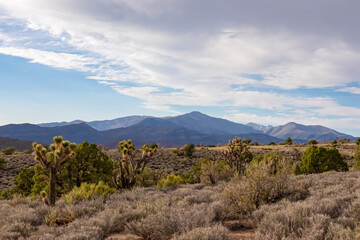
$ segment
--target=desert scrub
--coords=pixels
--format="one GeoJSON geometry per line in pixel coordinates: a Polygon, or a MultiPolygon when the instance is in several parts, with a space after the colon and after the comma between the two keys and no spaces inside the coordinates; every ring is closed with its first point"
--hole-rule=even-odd
{"type": "Polygon", "coordinates": [[[114,193],[115,189],[110,187],[107,185],[102,181],[101,180],[98,184],[94,184],[82,183],[80,187],[76,187],[66,195],[63,195],[64,200],[68,202],[69,203],[74,203],[87,199],[92,199],[101,197],[105,198],[109,195],[114,193]]]}
{"type": "Polygon", "coordinates": [[[141,236],[146,239],[153,240],[161,240],[170,239],[175,233],[180,234],[185,233],[195,228],[202,227],[210,227],[212,223],[216,216],[214,209],[212,204],[197,204],[199,205],[187,206],[177,206],[165,207],[156,213],[151,214],[140,220],[132,222],[127,225],[130,230],[134,233],[141,236]]]}
{"type": "MultiPolygon", "coordinates": [[[[70,204],[60,198],[53,207],[45,205],[38,200],[33,200],[26,198],[15,198],[11,200],[0,201],[0,211],[3,215],[0,219],[0,239],[17,239],[21,238],[34,239],[104,239],[112,233],[122,231],[128,226],[136,232],[140,232],[144,235],[151,236],[155,239],[170,239],[174,237],[181,237],[195,235],[209,227],[216,229],[218,224],[222,219],[222,206],[218,195],[223,191],[225,183],[221,183],[213,186],[204,184],[182,185],[175,189],[169,188],[164,189],[136,187],[131,190],[124,190],[108,196],[106,202],[99,198],[79,201],[75,204],[70,204]]],[[[219,231],[214,232],[211,236],[218,236],[222,231],[219,226],[219,231]]]]}
{"type": "Polygon", "coordinates": [[[4,155],[11,155],[15,153],[16,149],[13,147],[9,147],[1,150],[4,155]]]}
{"type": "Polygon", "coordinates": [[[220,224],[216,224],[216,225],[209,227],[204,227],[192,229],[191,231],[184,233],[180,235],[177,235],[171,238],[171,240],[230,240],[229,234],[229,230],[225,227],[220,224]]]}
{"type": "Polygon", "coordinates": [[[28,238],[35,232],[37,227],[43,224],[43,220],[45,215],[47,215],[50,210],[50,208],[37,201],[32,201],[27,198],[21,198],[21,201],[15,200],[4,200],[0,201],[0,210],[1,214],[0,223],[0,239],[15,239],[28,238]]]}
{"type": "Polygon", "coordinates": [[[203,183],[208,183],[215,184],[220,181],[227,181],[231,179],[236,173],[236,169],[232,167],[226,162],[224,160],[218,161],[212,161],[208,159],[202,159],[200,163],[200,172],[199,170],[200,178],[200,182],[203,183]]]}
{"type": "Polygon", "coordinates": [[[276,202],[287,196],[291,195],[292,191],[289,180],[290,180],[290,174],[292,171],[292,166],[288,164],[287,160],[284,158],[279,159],[275,158],[270,158],[266,160],[252,162],[245,172],[245,176],[232,180],[225,189],[223,198],[224,204],[230,216],[234,217],[237,216],[245,216],[250,214],[261,205],[276,202]]]}
{"type": "Polygon", "coordinates": [[[67,224],[74,221],[75,219],[75,215],[71,210],[71,209],[67,207],[64,209],[54,209],[54,208],[44,217],[44,221],[46,225],[51,226],[58,226],[67,224]]]}
{"type": "Polygon", "coordinates": [[[157,187],[159,188],[176,187],[180,185],[185,183],[185,181],[180,175],[170,174],[165,178],[167,179],[162,179],[157,183],[157,187]]]}
{"type": "Polygon", "coordinates": [[[327,173],[305,176],[303,175],[294,177],[292,181],[296,184],[304,182],[309,186],[310,196],[303,200],[296,203],[285,200],[269,205],[263,205],[251,215],[257,224],[256,237],[258,239],[333,239],[359,239],[360,235],[359,217],[360,213],[359,209],[360,205],[359,193],[360,183],[360,173],[356,172],[327,172],[327,173]]]}

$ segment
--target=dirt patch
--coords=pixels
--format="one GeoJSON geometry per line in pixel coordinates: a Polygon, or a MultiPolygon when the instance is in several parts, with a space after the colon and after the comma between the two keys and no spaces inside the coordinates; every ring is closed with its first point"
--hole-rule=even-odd
{"type": "Polygon", "coordinates": [[[107,236],[106,240],[120,240],[131,239],[138,240],[142,240],[144,239],[140,236],[138,236],[136,235],[123,232],[121,233],[117,233],[111,234],[108,238],[107,236]]]}
{"type": "Polygon", "coordinates": [[[231,233],[229,235],[231,239],[236,240],[251,240],[255,239],[255,230],[253,229],[245,229],[241,230],[231,231],[231,233]]]}

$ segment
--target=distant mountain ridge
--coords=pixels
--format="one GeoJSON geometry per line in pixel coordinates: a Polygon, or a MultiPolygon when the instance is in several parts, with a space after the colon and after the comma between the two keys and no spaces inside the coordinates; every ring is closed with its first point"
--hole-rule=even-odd
{"type": "Polygon", "coordinates": [[[172,146],[180,146],[187,143],[203,142],[207,145],[212,144],[225,143],[231,138],[237,136],[249,138],[260,143],[279,142],[283,140],[275,137],[269,136],[243,124],[234,123],[224,119],[214,118],[199,112],[194,112],[174,117],[159,118],[151,117],[145,117],[135,118],[131,117],[121,118],[121,121],[125,119],[133,124],[129,126],[100,131],[88,125],[88,123],[78,120],[81,123],[66,125],[60,122],[61,126],[55,126],[43,125],[41,126],[29,124],[12,124],[0,127],[0,136],[41,142],[44,143],[50,143],[53,136],[60,135],[73,142],[79,143],[85,141],[93,142],[107,146],[113,146],[123,139],[131,139],[136,143],[160,143],[165,147],[172,146]]]}
{"type": "Polygon", "coordinates": [[[187,143],[203,142],[207,145],[211,144],[215,145],[219,143],[224,144],[230,139],[237,136],[264,144],[271,142],[278,143],[289,137],[298,142],[305,142],[311,139],[314,139],[319,141],[332,140],[336,138],[348,138],[353,141],[355,137],[321,126],[309,126],[293,123],[289,123],[282,126],[273,127],[250,123],[246,125],[229,121],[221,118],[215,118],[199,112],[192,112],[180,116],[159,118],[148,116],[132,116],[111,120],[87,122],[79,120],[73,121],[72,124],[64,122],[35,125],[31,124],[11,124],[0,127],[0,137],[14,138],[24,140],[35,141],[43,143],[50,143],[53,136],[61,135],[66,139],[76,143],[80,143],[84,141],[93,142],[98,144],[102,144],[107,147],[115,147],[119,141],[126,139],[132,139],[136,144],[151,143],[160,143],[165,147],[171,147],[180,146],[187,143]],[[120,125],[121,127],[113,128],[120,125]]]}
{"type": "Polygon", "coordinates": [[[269,129],[264,131],[264,133],[272,136],[284,139],[288,137],[295,139],[300,139],[308,141],[309,140],[314,139],[318,141],[322,141],[333,140],[337,138],[341,139],[348,138],[351,140],[355,140],[356,138],[350,135],[338,132],[332,129],[319,125],[303,125],[291,122],[284,125],[275,127],[269,129]]]}
{"type": "Polygon", "coordinates": [[[0,137],[0,149],[8,148],[9,147],[13,147],[18,151],[23,151],[27,149],[32,148],[32,141],[23,140],[7,138],[4,137],[0,137]]]}
{"type": "Polygon", "coordinates": [[[253,128],[254,129],[258,130],[262,132],[264,132],[274,127],[270,125],[266,126],[254,123],[250,123],[246,124],[246,125],[253,128]]]}
{"type": "Polygon", "coordinates": [[[65,126],[74,124],[85,123],[91,127],[97,130],[101,131],[113,129],[130,126],[140,122],[145,119],[151,117],[149,116],[140,116],[134,115],[136,116],[131,116],[113,119],[111,120],[106,120],[90,121],[88,122],[80,120],[77,120],[69,122],[59,122],[45,123],[37,124],[38,126],[45,127],[54,127],[65,126]]]}

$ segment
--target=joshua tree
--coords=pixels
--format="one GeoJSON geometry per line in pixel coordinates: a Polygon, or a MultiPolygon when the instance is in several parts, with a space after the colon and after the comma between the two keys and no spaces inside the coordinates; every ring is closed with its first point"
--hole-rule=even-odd
{"type": "Polygon", "coordinates": [[[146,143],[142,148],[142,154],[140,158],[136,162],[134,155],[135,151],[135,147],[131,140],[124,141],[119,143],[119,150],[122,154],[122,158],[119,162],[119,171],[117,175],[114,179],[114,182],[118,188],[130,189],[135,185],[137,176],[142,172],[151,159],[157,152],[157,146],[152,144],[150,148],[146,143]]]}
{"type": "Polygon", "coordinates": [[[243,166],[244,166],[252,160],[252,155],[250,151],[249,152],[249,147],[245,140],[238,137],[236,137],[232,140],[229,140],[229,142],[226,146],[222,153],[224,156],[224,160],[232,167],[234,167],[239,175],[241,174],[243,170],[243,166]]]}
{"type": "Polygon", "coordinates": [[[35,142],[34,141],[33,146],[35,153],[35,158],[42,166],[45,170],[49,171],[50,175],[49,188],[49,204],[54,207],[56,198],[56,185],[57,179],[56,175],[59,171],[62,165],[68,161],[74,158],[75,152],[76,144],[71,143],[68,141],[63,141],[63,138],[60,136],[52,138],[54,143],[50,145],[48,150],[42,145],[35,142]]]}

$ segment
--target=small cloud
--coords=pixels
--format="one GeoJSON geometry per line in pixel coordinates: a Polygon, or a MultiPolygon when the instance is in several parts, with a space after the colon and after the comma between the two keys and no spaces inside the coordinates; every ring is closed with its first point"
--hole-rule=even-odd
{"type": "Polygon", "coordinates": [[[346,92],[354,94],[360,94],[360,88],[354,87],[345,87],[347,88],[342,88],[337,90],[337,91],[342,92],[346,92]]]}

